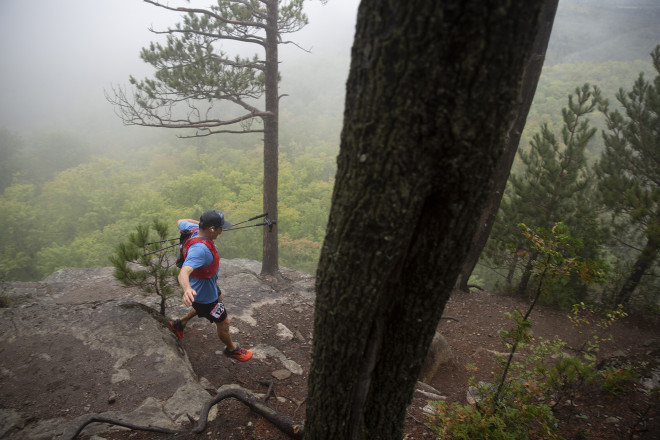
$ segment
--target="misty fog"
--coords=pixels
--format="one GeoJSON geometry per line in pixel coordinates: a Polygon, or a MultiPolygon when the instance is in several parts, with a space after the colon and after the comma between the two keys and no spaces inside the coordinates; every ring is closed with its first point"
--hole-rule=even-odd
{"type": "MultiPolygon", "coordinates": [[[[262,135],[220,135],[194,139],[179,139],[177,130],[124,125],[106,98],[117,87],[129,87],[130,75],[139,81],[153,76],[152,67],[141,60],[139,51],[153,42],[165,42],[165,35],[154,34],[148,29],[165,30],[181,21],[181,15],[137,0],[1,0],[0,7],[0,201],[3,227],[17,231],[0,244],[0,265],[14,263],[15,249],[23,249],[30,264],[16,263],[13,277],[26,279],[47,275],[64,264],[105,265],[111,248],[136,222],[158,217],[190,216],[198,206],[219,204],[239,217],[256,215],[261,208],[262,135]],[[25,233],[26,216],[47,211],[51,221],[39,242],[13,243],[14,237],[25,233]],[[75,229],[68,222],[74,212],[79,223],[75,229]],[[35,273],[18,273],[25,267],[35,273]],[[193,201],[189,192],[199,193],[193,201]]],[[[310,23],[299,32],[284,35],[282,39],[296,43],[279,45],[281,99],[279,109],[280,175],[278,201],[281,206],[282,260],[291,267],[314,271],[327,221],[343,116],[344,96],[359,0],[310,0],[304,3],[310,23]]],[[[544,67],[520,146],[527,149],[532,135],[542,124],[558,127],[567,95],[586,82],[597,85],[612,102],[617,89],[630,87],[641,71],[654,75],[649,53],[660,41],[660,3],[656,0],[560,0],[544,67]]],[[[259,236],[244,234],[224,243],[228,257],[259,258],[259,236]]],[[[248,44],[222,47],[229,53],[247,57],[264,55],[248,44]]],[[[593,161],[602,151],[602,140],[595,140],[588,159],[593,161]]],[[[192,0],[191,6],[208,7],[213,0],[192,0]]],[[[170,1],[171,6],[190,5],[182,0],[170,1]]]]}
{"type": "MultiPolygon", "coordinates": [[[[164,29],[180,21],[179,14],[146,4],[139,0],[66,0],[55,2],[47,0],[3,0],[0,5],[0,126],[23,135],[39,130],[69,130],[95,142],[111,144],[126,141],[133,136],[155,138],[166,136],[174,138],[175,133],[138,127],[123,127],[110,104],[105,100],[104,93],[114,85],[127,85],[129,75],[141,79],[152,74],[150,67],[139,58],[139,51],[153,41],[164,41],[164,36],[151,33],[148,28],[164,29]]],[[[340,104],[350,59],[350,51],[359,0],[330,0],[324,5],[318,0],[306,2],[309,25],[301,31],[287,36],[309,53],[293,45],[281,45],[280,50],[282,80],[281,93],[296,97],[298,87],[303,93],[312,93],[319,83],[335,90],[340,104]],[[296,73],[302,65],[315,74],[313,78],[297,78],[296,73]],[[335,70],[328,71],[328,62],[335,70]]],[[[618,14],[599,14],[591,16],[580,14],[579,7],[593,5],[612,11],[641,7],[649,9],[654,2],[648,0],[561,0],[547,58],[548,63],[571,62],[584,62],[607,59],[616,60],[648,59],[648,53],[660,40],[659,25],[644,31],[644,40],[630,33],[640,26],[637,17],[623,22],[618,14]],[[585,39],[585,45],[577,50],[570,40],[576,38],[585,39]]],[[[192,5],[206,6],[210,3],[206,0],[195,0],[192,5]]],[[[655,14],[656,24],[660,21],[656,8],[643,14],[655,14]]],[[[333,108],[337,118],[343,109],[333,108]]],[[[285,112],[288,102],[284,100],[281,107],[285,112]]]]}
{"type": "MultiPolygon", "coordinates": [[[[151,67],[139,58],[140,50],[152,41],[164,41],[164,36],[151,33],[148,29],[162,30],[180,21],[180,14],[155,7],[138,0],[66,0],[55,2],[48,0],[2,0],[0,8],[0,125],[21,134],[41,130],[70,130],[96,142],[114,138],[125,141],[129,137],[146,135],[175,137],[175,133],[137,127],[124,127],[103,94],[114,85],[126,85],[130,74],[140,80],[151,74],[151,67]]],[[[280,56],[282,75],[281,93],[292,95],[296,93],[287,81],[287,72],[295,71],[297,63],[320,64],[328,57],[342,59],[341,63],[335,64],[339,72],[333,86],[343,95],[343,81],[346,77],[357,10],[358,0],[333,0],[324,5],[318,0],[307,2],[305,9],[309,18],[309,25],[299,32],[286,36],[301,47],[280,45],[280,56]]],[[[191,5],[205,7],[213,2],[195,0],[191,5]]]]}

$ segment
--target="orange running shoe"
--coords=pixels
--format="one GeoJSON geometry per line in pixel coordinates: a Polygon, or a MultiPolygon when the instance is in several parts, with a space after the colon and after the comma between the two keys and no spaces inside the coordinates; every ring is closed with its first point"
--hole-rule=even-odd
{"type": "Polygon", "coordinates": [[[250,360],[252,358],[253,354],[251,351],[241,348],[238,346],[232,351],[228,351],[226,347],[223,352],[225,356],[233,358],[243,362],[250,360]]]}
{"type": "Polygon", "coordinates": [[[172,331],[174,332],[178,339],[183,339],[184,337],[184,328],[181,324],[181,320],[177,319],[173,321],[170,321],[169,323],[172,331]]]}

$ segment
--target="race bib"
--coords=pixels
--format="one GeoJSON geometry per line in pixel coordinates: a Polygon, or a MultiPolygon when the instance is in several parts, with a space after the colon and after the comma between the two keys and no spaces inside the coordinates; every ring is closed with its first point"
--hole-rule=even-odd
{"type": "Polygon", "coordinates": [[[211,309],[210,315],[215,318],[218,318],[222,315],[225,310],[224,304],[222,302],[218,302],[212,310],[211,309]]]}

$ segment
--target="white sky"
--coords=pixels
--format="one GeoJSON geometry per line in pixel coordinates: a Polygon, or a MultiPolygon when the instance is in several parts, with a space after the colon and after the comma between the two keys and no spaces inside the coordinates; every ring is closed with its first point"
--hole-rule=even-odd
{"type": "MultiPolygon", "coordinates": [[[[112,108],[105,100],[103,92],[113,85],[126,85],[130,74],[140,79],[150,72],[149,67],[138,57],[141,48],[164,37],[151,34],[147,28],[163,29],[179,21],[179,14],[144,3],[140,0],[0,0],[0,125],[19,132],[37,127],[66,128],[68,124],[77,125],[82,124],[94,117],[116,118],[112,108]]],[[[310,23],[304,30],[288,36],[304,47],[313,49],[312,57],[320,56],[328,50],[344,52],[349,57],[359,0],[329,0],[325,6],[318,0],[307,0],[306,9],[310,23]]],[[[208,6],[214,0],[194,0],[193,5],[208,6]]],[[[169,0],[170,5],[188,5],[180,0],[169,0]]],[[[285,47],[280,58],[285,62],[289,47],[285,47]]]]}

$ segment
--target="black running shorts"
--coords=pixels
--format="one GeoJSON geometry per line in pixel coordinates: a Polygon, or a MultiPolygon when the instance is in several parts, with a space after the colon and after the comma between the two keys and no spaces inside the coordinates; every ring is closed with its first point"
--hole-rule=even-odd
{"type": "Polygon", "coordinates": [[[208,319],[211,322],[223,322],[227,317],[227,312],[223,303],[217,300],[211,303],[204,304],[193,302],[192,305],[196,312],[199,317],[208,319]]]}

